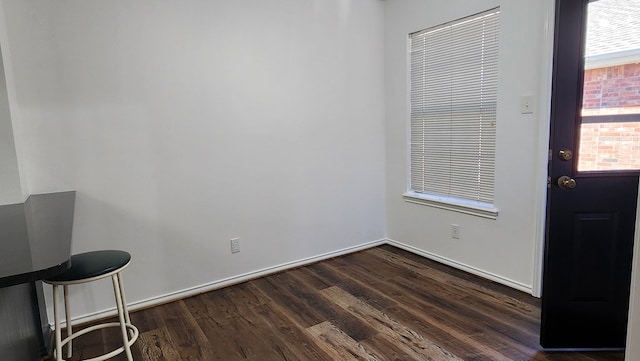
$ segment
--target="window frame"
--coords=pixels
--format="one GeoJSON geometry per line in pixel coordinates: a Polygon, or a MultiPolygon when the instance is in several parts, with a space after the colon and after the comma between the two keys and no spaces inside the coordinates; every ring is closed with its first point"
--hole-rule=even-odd
{"type": "MultiPolygon", "coordinates": [[[[499,29],[500,21],[500,7],[496,7],[491,9],[442,24],[431,27],[409,34],[407,38],[407,84],[409,97],[407,102],[409,118],[407,149],[408,169],[407,191],[403,195],[403,199],[408,202],[477,216],[492,219],[497,219],[498,214],[498,210],[495,206],[495,171],[496,153],[495,155],[497,133],[495,129],[497,121],[499,54],[500,33],[499,29]],[[423,185],[422,189],[416,189],[412,183],[415,176],[413,170],[414,156],[412,152],[415,144],[418,144],[418,148],[422,149],[423,155],[428,147],[428,140],[423,139],[419,142],[414,142],[414,118],[421,118],[415,114],[424,113],[424,108],[421,107],[419,111],[414,111],[412,98],[419,93],[424,92],[427,82],[424,80],[422,86],[414,93],[413,83],[414,71],[412,62],[413,58],[412,52],[421,50],[418,47],[414,48],[412,42],[413,38],[421,35],[426,37],[430,32],[434,33],[443,29],[452,28],[460,24],[472,21],[480,17],[496,15],[495,24],[496,28],[494,33],[492,33],[495,37],[495,67],[492,81],[495,82],[494,93],[494,109],[492,114],[494,118],[494,134],[490,141],[492,144],[491,176],[490,184],[491,190],[490,197],[491,203],[481,200],[482,196],[478,194],[478,199],[473,199],[470,197],[459,197],[460,193],[450,194],[445,194],[436,192],[430,193],[424,190],[428,188],[423,185]]],[[[437,120],[435,123],[441,124],[445,122],[452,124],[452,119],[456,117],[460,113],[460,109],[455,107],[450,107],[449,112],[449,120],[437,120]]],[[[423,58],[423,62],[418,65],[422,65],[428,60],[441,57],[441,54],[447,55],[446,51],[428,58],[423,58]]],[[[487,184],[485,180],[480,180],[481,171],[478,171],[478,182],[473,184],[479,186],[483,184],[487,184]]],[[[422,121],[422,128],[428,126],[428,115],[424,115],[422,121]]],[[[482,128],[482,112],[479,112],[476,121],[482,128]]],[[[472,58],[471,63],[478,61],[484,66],[485,61],[472,58]]],[[[470,39],[472,32],[468,32],[464,37],[459,39],[470,39]]],[[[454,141],[448,141],[448,148],[454,148],[454,141]]],[[[451,183],[452,176],[447,176],[445,183],[447,182],[451,183]]],[[[453,70],[450,70],[449,75],[452,79],[455,75],[453,70]]],[[[457,93],[451,92],[453,95],[458,94],[463,91],[458,88],[457,93]]],[[[478,110],[483,102],[473,103],[478,106],[478,110]]],[[[423,161],[421,167],[425,167],[429,164],[423,161]]],[[[418,177],[423,176],[427,173],[418,173],[418,177]]],[[[457,171],[449,171],[455,175],[457,171]]],[[[477,141],[480,146],[482,141],[477,141]]],[[[462,46],[460,49],[465,50],[462,46]]],[[[466,135],[465,131],[461,131],[466,135]]],[[[431,109],[436,108],[432,106],[431,109]]]]}

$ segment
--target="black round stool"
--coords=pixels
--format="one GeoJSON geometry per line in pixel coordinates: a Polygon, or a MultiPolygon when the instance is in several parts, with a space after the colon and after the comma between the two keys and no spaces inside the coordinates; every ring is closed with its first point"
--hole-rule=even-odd
{"type": "Polygon", "coordinates": [[[55,351],[54,356],[56,361],[64,361],[62,354],[62,347],[67,344],[67,358],[72,357],[72,340],[92,331],[108,327],[120,327],[124,345],[102,356],[89,359],[85,361],[102,361],[121,353],[125,352],[129,361],[133,361],[130,347],[136,340],[139,334],[138,329],[131,323],[127,307],[121,273],[129,264],[131,260],[130,254],[124,251],[114,250],[104,250],[71,255],[71,267],[63,273],[43,281],[53,286],[53,292],[55,327],[55,351]],[[103,323],[86,328],[76,333],[72,331],[68,292],[68,286],[95,281],[110,276],[112,280],[118,314],[119,322],[103,323]],[[67,338],[61,339],[59,296],[59,286],[63,286],[67,334],[67,338]]]}

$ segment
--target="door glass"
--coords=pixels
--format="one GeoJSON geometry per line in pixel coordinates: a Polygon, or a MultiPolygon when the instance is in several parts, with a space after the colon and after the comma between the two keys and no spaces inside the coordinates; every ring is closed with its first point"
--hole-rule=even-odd
{"type": "Polygon", "coordinates": [[[601,0],[589,2],[588,9],[583,100],[578,157],[578,171],[635,170],[640,170],[640,0],[601,0]]]}

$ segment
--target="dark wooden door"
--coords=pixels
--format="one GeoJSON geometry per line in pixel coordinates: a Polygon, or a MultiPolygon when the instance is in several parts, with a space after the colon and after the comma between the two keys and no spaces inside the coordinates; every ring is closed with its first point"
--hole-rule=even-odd
{"type": "Polygon", "coordinates": [[[550,148],[549,183],[547,206],[547,230],[544,265],[541,334],[541,345],[549,349],[620,348],[625,346],[638,183],[638,171],[631,169],[599,170],[581,169],[578,162],[582,146],[580,142],[581,128],[590,122],[628,122],[630,118],[583,116],[584,58],[588,0],[557,0],[554,54],[552,117],[550,148]]]}

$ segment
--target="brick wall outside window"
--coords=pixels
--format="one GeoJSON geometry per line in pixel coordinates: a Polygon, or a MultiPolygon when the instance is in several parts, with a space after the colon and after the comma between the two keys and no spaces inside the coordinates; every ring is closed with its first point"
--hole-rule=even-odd
{"type": "Polygon", "coordinates": [[[640,169],[640,63],[585,70],[584,79],[584,89],[582,114],[584,118],[581,128],[581,140],[578,169],[583,171],[594,170],[640,169]],[[588,116],[602,116],[604,115],[614,116],[603,122],[588,121],[588,116]],[[617,121],[615,115],[627,115],[622,122],[617,121]],[[629,117],[630,114],[637,114],[637,117],[629,117]]]}
{"type": "Polygon", "coordinates": [[[590,69],[585,71],[584,80],[583,111],[583,115],[608,114],[621,114],[640,113],[640,63],[635,64],[629,64],[604,68],[590,69]],[[630,108],[626,110],[620,108],[630,108]]]}

